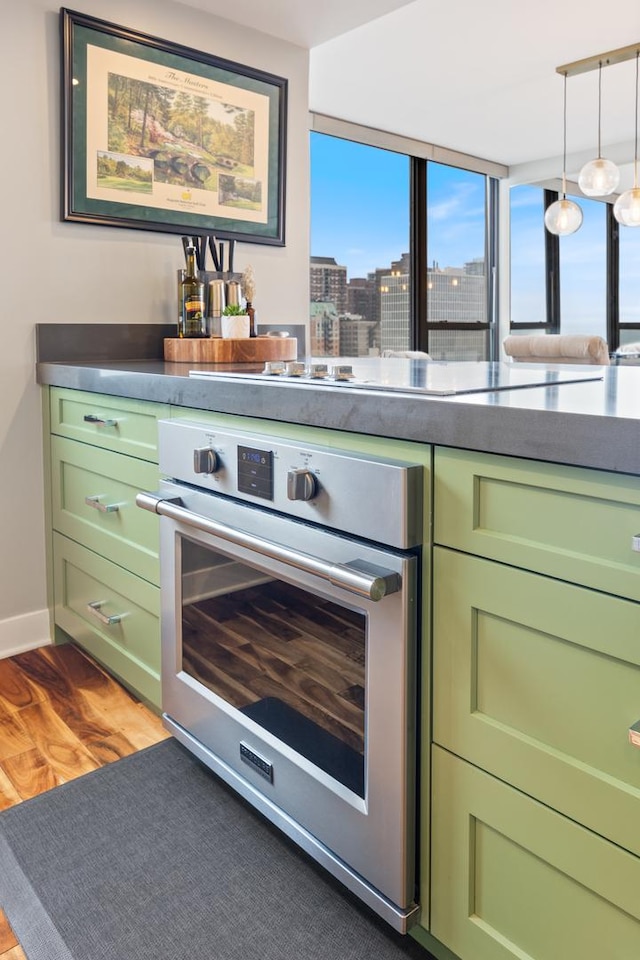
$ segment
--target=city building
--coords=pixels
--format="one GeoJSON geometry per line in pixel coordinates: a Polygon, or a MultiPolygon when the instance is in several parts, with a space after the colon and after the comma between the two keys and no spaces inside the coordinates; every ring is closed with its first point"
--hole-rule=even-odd
{"type": "MultiPolygon", "coordinates": [[[[411,348],[411,266],[409,253],[403,253],[399,259],[391,262],[390,267],[378,267],[364,278],[347,279],[346,267],[339,265],[334,257],[310,257],[311,319],[311,353],[315,356],[366,356],[389,350],[405,350],[411,348]]],[[[427,317],[429,323],[467,324],[484,323],[486,315],[486,283],[484,258],[477,257],[460,266],[440,267],[436,261],[427,270],[427,317]]],[[[488,342],[486,330],[431,329],[429,333],[429,352],[435,359],[466,360],[488,359],[488,342]]]]}
{"type": "Polygon", "coordinates": [[[340,355],[346,357],[353,357],[379,355],[380,351],[379,322],[370,320],[358,315],[347,314],[339,317],[339,329],[340,355]]]}
{"type": "Polygon", "coordinates": [[[347,266],[338,265],[334,257],[311,256],[310,261],[310,301],[325,302],[333,302],[338,314],[346,313],[348,309],[347,294],[347,266]]]}
{"type": "Polygon", "coordinates": [[[332,301],[318,301],[311,301],[310,308],[310,352],[312,356],[323,357],[340,356],[340,324],[335,305],[332,301]]]}
{"type": "Polygon", "coordinates": [[[347,298],[348,314],[357,315],[372,321],[379,320],[379,310],[377,306],[377,292],[375,278],[370,274],[365,278],[351,278],[347,284],[347,298]]]}
{"type": "Polygon", "coordinates": [[[382,276],[379,289],[381,306],[380,321],[380,346],[382,351],[389,350],[405,350],[411,347],[410,316],[410,274],[397,271],[382,276]]]}

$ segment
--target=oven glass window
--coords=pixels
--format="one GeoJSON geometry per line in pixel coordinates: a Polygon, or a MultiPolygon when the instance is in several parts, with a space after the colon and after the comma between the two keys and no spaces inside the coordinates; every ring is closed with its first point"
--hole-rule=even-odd
{"type": "Polygon", "coordinates": [[[343,606],[222,555],[182,537],[182,670],[358,795],[364,797],[365,668],[366,616],[361,612],[343,606]]]}

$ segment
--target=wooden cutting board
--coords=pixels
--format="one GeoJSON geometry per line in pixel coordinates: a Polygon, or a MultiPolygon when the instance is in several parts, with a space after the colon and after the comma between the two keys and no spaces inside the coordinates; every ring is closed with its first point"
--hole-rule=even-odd
{"type": "Polygon", "coordinates": [[[246,363],[270,360],[295,360],[297,356],[297,338],[257,337],[242,339],[210,338],[196,339],[174,338],[164,338],[164,359],[170,362],[213,363],[246,363]]]}

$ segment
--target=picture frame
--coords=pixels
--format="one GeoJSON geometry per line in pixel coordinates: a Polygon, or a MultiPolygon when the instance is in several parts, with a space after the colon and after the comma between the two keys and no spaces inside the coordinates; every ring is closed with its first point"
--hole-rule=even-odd
{"type": "Polygon", "coordinates": [[[285,242],[285,203],[287,79],[61,7],[62,61],[62,220],[67,221],[202,236],[210,235],[247,242],[284,246],[285,242]]]}

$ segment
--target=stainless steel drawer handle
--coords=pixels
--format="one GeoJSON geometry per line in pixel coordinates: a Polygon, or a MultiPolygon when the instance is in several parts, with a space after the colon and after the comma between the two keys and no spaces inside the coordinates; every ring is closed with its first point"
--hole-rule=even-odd
{"type": "Polygon", "coordinates": [[[83,417],[85,422],[94,424],[99,427],[114,427],[118,425],[118,421],[114,419],[104,419],[92,414],[88,414],[83,417]]]}
{"type": "Polygon", "coordinates": [[[94,601],[87,604],[87,608],[92,615],[105,625],[109,626],[119,624],[123,618],[125,614],[117,614],[109,616],[106,615],[101,612],[101,607],[104,605],[105,601],[94,601]]]}
{"type": "Polygon", "coordinates": [[[629,742],[634,746],[640,748],[640,720],[639,720],[629,728],[628,734],[629,738],[629,742]]]}
{"type": "Polygon", "coordinates": [[[185,508],[180,499],[164,499],[160,493],[140,492],[136,497],[137,506],[169,518],[252,551],[258,554],[319,577],[341,588],[376,602],[400,590],[402,585],[402,577],[395,572],[380,569],[355,559],[348,563],[334,563],[255,536],[195,513],[185,508]]]}
{"type": "Polygon", "coordinates": [[[117,503],[107,504],[101,502],[99,496],[89,496],[85,497],[85,504],[103,513],[111,513],[119,511],[119,506],[117,503]]]}
{"type": "Polygon", "coordinates": [[[632,550],[636,552],[640,552],[640,533],[632,536],[632,550]]]}

